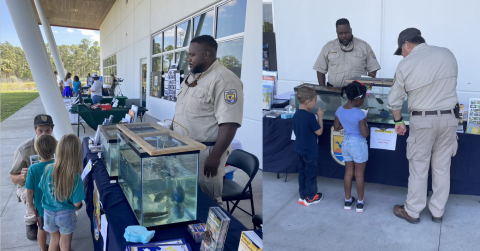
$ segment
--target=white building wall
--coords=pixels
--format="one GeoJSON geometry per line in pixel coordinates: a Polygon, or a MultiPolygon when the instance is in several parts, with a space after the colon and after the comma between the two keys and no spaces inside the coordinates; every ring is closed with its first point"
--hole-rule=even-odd
{"type": "MultiPolygon", "coordinates": [[[[101,50],[101,60],[113,54],[117,54],[117,76],[124,79],[121,88],[125,96],[134,99],[139,99],[141,94],[140,69],[140,59],[147,58],[147,101],[148,114],[160,120],[173,118],[176,103],[169,101],[149,96],[150,85],[151,63],[152,34],[184,19],[220,1],[216,0],[178,0],[174,1],[140,0],[130,0],[127,5],[124,1],[116,1],[100,28],[101,50]]],[[[245,102],[243,123],[241,128],[237,131],[236,139],[242,143],[244,150],[254,154],[262,161],[262,148],[261,81],[261,51],[262,35],[261,31],[262,17],[262,2],[257,0],[248,0],[247,5],[246,22],[244,36],[244,46],[242,58],[242,81],[244,85],[245,102]]]]}
{"type": "Polygon", "coordinates": [[[413,27],[420,29],[428,44],[449,48],[457,58],[459,70],[457,90],[461,103],[467,103],[469,98],[473,97],[480,98],[480,79],[475,75],[480,67],[480,62],[476,56],[475,43],[480,40],[480,33],[475,32],[480,24],[480,16],[477,12],[480,8],[480,2],[475,0],[450,1],[444,0],[433,3],[428,0],[407,0],[403,1],[371,0],[358,1],[352,0],[343,1],[340,8],[337,2],[330,1],[304,0],[292,9],[292,1],[280,0],[273,0],[274,21],[277,45],[277,54],[279,78],[277,93],[282,93],[290,91],[302,81],[312,83],[318,83],[315,72],[312,68],[322,48],[327,42],[336,38],[335,21],[341,18],[347,18],[350,22],[354,36],[364,40],[371,45],[382,68],[377,74],[378,77],[393,78],[396,68],[402,57],[392,55],[397,47],[398,34],[406,28],[413,27]]]}

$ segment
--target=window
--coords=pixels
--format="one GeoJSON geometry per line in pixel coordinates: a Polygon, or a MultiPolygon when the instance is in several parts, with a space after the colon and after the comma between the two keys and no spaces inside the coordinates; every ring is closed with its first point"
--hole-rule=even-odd
{"type": "Polygon", "coordinates": [[[184,70],[185,77],[189,73],[188,56],[188,51],[182,51],[180,52],[175,53],[175,63],[177,64],[177,68],[180,70],[184,70]]]}
{"type": "Polygon", "coordinates": [[[188,46],[190,44],[191,36],[191,20],[189,20],[181,24],[176,27],[176,48],[180,48],[188,46]]]}
{"type": "Polygon", "coordinates": [[[208,35],[213,36],[213,32],[214,16],[215,14],[213,9],[207,12],[200,15],[194,18],[194,36],[192,37],[197,37],[201,35],[208,35]]]}
{"type": "Polygon", "coordinates": [[[162,37],[162,33],[160,33],[154,37],[153,42],[153,54],[157,54],[162,52],[162,37]]]}
{"type": "Polygon", "coordinates": [[[217,27],[216,38],[220,38],[228,36],[235,34],[244,32],[245,27],[246,5],[246,0],[233,0],[219,7],[217,11],[217,27]]]}
{"type": "Polygon", "coordinates": [[[162,70],[161,67],[161,57],[156,57],[152,59],[152,71],[155,72],[160,72],[162,70]]]}
{"type": "Polygon", "coordinates": [[[112,83],[112,79],[110,75],[110,74],[114,74],[116,77],[117,71],[116,62],[117,64],[116,54],[113,55],[103,60],[104,63],[103,68],[103,83],[106,84],[110,84],[112,83]]]}
{"type": "Polygon", "coordinates": [[[172,53],[168,54],[167,54],[163,56],[163,70],[164,72],[168,72],[169,69],[172,63],[174,63],[174,54],[172,53]]]}
{"type": "Polygon", "coordinates": [[[164,43],[163,52],[165,52],[170,51],[174,49],[175,41],[175,30],[176,29],[172,28],[164,32],[163,33],[164,39],[164,43]]]}
{"type": "Polygon", "coordinates": [[[161,75],[166,73],[172,64],[177,64],[179,70],[183,70],[184,77],[189,74],[188,55],[188,47],[192,38],[202,35],[209,35],[216,38],[218,44],[217,59],[220,63],[232,71],[239,77],[241,76],[243,45],[243,33],[245,29],[246,9],[246,0],[225,0],[212,6],[210,6],[187,18],[177,22],[156,32],[152,36],[152,75],[150,88],[150,96],[160,98],[163,94],[162,80],[161,75]]]}
{"type": "Polygon", "coordinates": [[[240,78],[241,74],[242,57],[243,49],[243,38],[235,40],[232,40],[218,44],[217,56],[217,60],[224,66],[229,69],[233,72],[240,78]]]}
{"type": "Polygon", "coordinates": [[[263,32],[274,32],[273,25],[273,17],[272,4],[270,3],[264,3],[263,6],[263,32]]]}

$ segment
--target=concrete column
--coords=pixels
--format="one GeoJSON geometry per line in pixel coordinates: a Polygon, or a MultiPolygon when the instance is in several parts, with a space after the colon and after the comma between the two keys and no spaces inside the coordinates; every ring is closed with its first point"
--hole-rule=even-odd
{"type": "Polygon", "coordinates": [[[47,114],[51,115],[55,124],[54,131],[54,135],[58,140],[65,134],[72,134],[73,132],[69,117],[64,104],[57,85],[51,84],[56,82],[56,78],[54,74],[38,24],[31,0],[6,0],[6,3],[23,49],[28,63],[41,98],[42,102],[47,114]]]}
{"type": "Polygon", "coordinates": [[[48,20],[45,15],[41,1],[42,0],[34,0],[37,11],[41,21],[44,32],[50,47],[52,56],[54,60],[55,65],[60,79],[64,79],[66,75],[63,63],[60,57],[56,43],[48,20]]]}
{"type": "Polygon", "coordinates": [[[238,129],[235,138],[241,142],[245,151],[252,153],[259,159],[261,169],[263,168],[262,163],[263,150],[262,149],[262,85],[260,84],[262,77],[262,50],[261,46],[263,37],[262,28],[263,12],[263,5],[262,1],[251,0],[247,0],[245,25],[242,60],[242,70],[241,79],[243,83],[244,99],[244,107],[242,127],[238,129]]]}

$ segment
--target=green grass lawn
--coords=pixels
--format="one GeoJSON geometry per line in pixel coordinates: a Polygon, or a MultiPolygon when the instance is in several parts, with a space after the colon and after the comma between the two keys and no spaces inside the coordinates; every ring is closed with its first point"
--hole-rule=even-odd
{"type": "Polygon", "coordinates": [[[36,91],[32,91],[4,92],[2,91],[0,94],[1,116],[1,121],[3,121],[29,103],[38,97],[39,97],[39,93],[36,91]]]}

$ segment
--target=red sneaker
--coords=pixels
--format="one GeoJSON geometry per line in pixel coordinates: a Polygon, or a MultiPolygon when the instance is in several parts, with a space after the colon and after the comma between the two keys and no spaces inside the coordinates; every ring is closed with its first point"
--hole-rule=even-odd
{"type": "Polygon", "coordinates": [[[301,204],[305,206],[310,206],[312,204],[320,202],[323,198],[323,197],[322,193],[318,193],[311,199],[307,197],[304,199],[302,203],[298,202],[301,204]]]}

